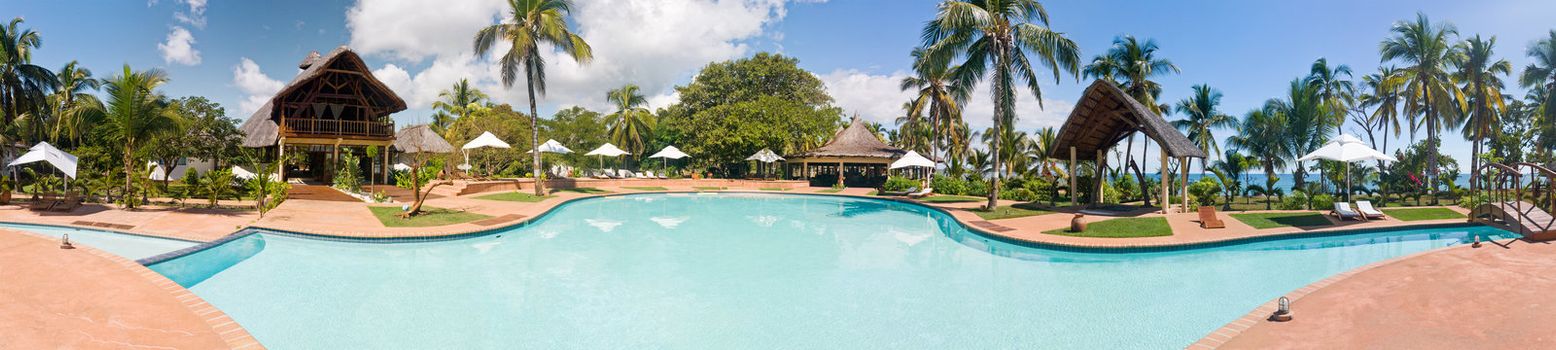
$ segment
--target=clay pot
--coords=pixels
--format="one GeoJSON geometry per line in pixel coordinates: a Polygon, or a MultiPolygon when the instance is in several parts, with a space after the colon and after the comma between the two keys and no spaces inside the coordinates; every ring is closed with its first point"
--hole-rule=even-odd
{"type": "Polygon", "coordinates": [[[1084,214],[1076,214],[1072,217],[1070,228],[1070,232],[1083,232],[1086,230],[1087,224],[1084,219],[1084,214]]]}

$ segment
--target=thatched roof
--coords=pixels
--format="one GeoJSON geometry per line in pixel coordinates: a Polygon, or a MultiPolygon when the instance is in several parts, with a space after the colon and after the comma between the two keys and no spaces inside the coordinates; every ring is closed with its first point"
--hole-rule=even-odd
{"type": "Polygon", "coordinates": [[[895,159],[905,154],[905,150],[887,145],[859,119],[855,118],[848,126],[836,133],[828,143],[820,147],[801,154],[790,156],[792,158],[841,157],[857,157],[895,159]]]}
{"type": "Polygon", "coordinates": [[[338,60],[351,60],[347,67],[357,68],[364,80],[382,96],[380,113],[386,115],[405,110],[407,106],[406,102],[398,96],[386,85],[374,77],[360,57],[345,46],[341,46],[322,56],[313,51],[298,64],[302,71],[245,121],[240,128],[245,134],[242,146],[248,147],[262,147],[275,145],[279,136],[276,122],[278,118],[274,106],[285,97],[296,92],[311,81],[326,76],[338,60]]]}
{"type": "Polygon", "coordinates": [[[454,147],[443,138],[433,131],[425,124],[405,127],[397,133],[393,147],[405,153],[453,153],[454,147]]]}
{"type": "Polygon", "coordinates": [[[1088,87],[1060,130],[1055,146],[1048,157],[1066,159],[1070,157],[1070,147],[1075,147],[1078,159],[1095,159],[1098,151],[1108,149],[1138,130],[1161,146],[1172,158],[1183,157],[1206,158],[1207,154],[1163,119],[1118,88],[1114,83],[1098,79],[1088,87]]]}

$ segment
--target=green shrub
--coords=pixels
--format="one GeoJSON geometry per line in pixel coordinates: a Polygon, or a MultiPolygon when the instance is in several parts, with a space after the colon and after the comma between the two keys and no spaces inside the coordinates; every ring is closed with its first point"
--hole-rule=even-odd
{"type": "Polygon", "coordinates": [[[1334,201],[1335,203],[1334,197],[1328,194],[1317,194],[1309,198],[1309,208],[1319,209],[1332,208],[1334,201]]]}
{"type": "Polygon", "coordinates": [[[882,191],[894,192],[910,190],[919,187],[919,182],[910,178],[898,176],[893,176],[888,178],[882,186],[882,191]]]}
{"type": "Polygon", "coordinates": [[[987,182],[981,179],[975,179],[967,182],[966,189],[963,195],[980,196],[987,196],[989,193],[989,186],[987,182]]]}
{"type": "Polygon", "coordinates": [[[1220,184],[1208,177],[1203,177],[1198,181],[1190,185],[1188,190],[1192,200],[1201,206],[1210,206],[1216,204],[1216,197],[1220,194],[1221,186],[1220,184]]]}
{"type": "Polygon", "coordinates": [[[967,193],[967,186],[966,182],[958,178],[941,175],[935,175],[931,181],[931,187],[936,193],[954,195],[962,195],[967,193]]]}
{"type": "Polygon", "coordinates": [[[1035,197],[1033,193],[1025,188],[1014,188],[1000,193],[1001,199],[1029,202],[1034,201],[1035,197]]]}
{"type": "Polygon", "coordinates": [[[1032,194],[1031,201],[1050,201],[1053,194],[1052,183],[1046,179],[1042,178],[1035,178],[1025,182],[1022,188],[1031,193],[1032,194]]]}
{"type": "Polygon", "coordinates": [[[1302,210],[1307,208],[1308,201],[1308,197],[1304,192],[1298,191],[1293,191],[1291,194],[1282,199],[1277,207],[1278,209],[1287,210],[1302,210]]]}
{"type": "Polygon", "coordinates": [[[1118,195],[1118,197],[1109,196],[1119,200],[1140,198],[1141,190],[1134,177],[1126,175],[1122,175],[1114,178],[1110,183],[1110,187],[1114,188],[1118,195]]]}

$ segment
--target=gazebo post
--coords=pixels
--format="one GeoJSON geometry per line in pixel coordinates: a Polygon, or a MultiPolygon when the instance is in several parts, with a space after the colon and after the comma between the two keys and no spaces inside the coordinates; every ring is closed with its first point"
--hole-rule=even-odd
{"type": "Polygon", "coordinates": [[[838,164],[837,173],[838,175],[837,180],[837,186],[843,187],[844,186],[844,163],[840,160],[838,164]]]}
{"type": "Polygon", "coordinates": [[[1091,202],[1092,206],[1101,205],[1105,180],[1104,166],[1106,161],[1104,150],[1098,148],[1095,160],[1095,192],[1091,202]]]}
{"type": "Polygon", "coordinates": [[[1075,171],[1076,169],[1075,165],[1077,156],[1075,147],[1072,145],[1069,149],[1070,155],[1069,170],[1070,168],[1068,194],[1070,198],[1070,206],[1074,206],[1077,205],[1076,192],[1077,183],[1075,171]]]}
{"type": "MultiPolygon", "coordinates": [[[[1165,181],[1159,181],[1160,197],[1159,202],[1162,207],[1162,214],[1168,214],[1170,206],[1169,188],[1165,185],[1165,181]]],[[[1167,171],[1166,165],[1169,160],[1169,156],[1165,148],[1160,147],[1159,180],[1163,180],[1167,179],[1169,175],[1167,171]]]]}
{"type": "Polygon", "coordinates": [[[285,182],[285,160],[284,155],[285,137],[279,137],[277,144],[278,151],[276,161],[277,176],[278,182],[285,182]]]}
{"type": "Polygon", "coordinates": [[[1180,193],[1182,205],[1184,212],[1189,212],[1189,202],[1187,190],[1188,190],[1189,164],[1189,157],[1180,157],[1180,166],[1182,175],[1181,192],[1180,193]]]}

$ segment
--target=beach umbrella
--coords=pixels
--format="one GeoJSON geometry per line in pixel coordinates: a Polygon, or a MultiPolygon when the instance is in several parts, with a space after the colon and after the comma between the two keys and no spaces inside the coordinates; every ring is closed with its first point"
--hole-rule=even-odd
{"type": "Polygon", "coordinates": [[[412,168],[408,165],[407,165],[402,162],[403,163],[397,163],[392,166],[393,169],[399,171],[410,171],[412,168]]]}
{"type": "Polygon", "coordinates": [[[768,148],[765,148],[746,158],[747,161],[756,161],[764,163],[771,163],[785,160],[783,157],[779,156],[768,148]]]}
{"type": "MultiPolygon", "coordinates": [[[[572,150],[562,145],[553,139],[549,139],[544,143],[538,146],[541,153],[552,153],[565,154],[572,153],[572,150]]],[[[526,152],[529,153],[533,153],[534,149],[526,152]]]]}
{"type": "Polygon", "coordinates": [[[672,145],[671,146],[667,146],[660,151],[649,156],[649,158],[661,158],[662,166],[666,165],[666,159],[680,159],[688,157],[690,156],[688,155],[672,145]]]}
{"type": "Polygon", "coordinates": [[[889,169],[896,169],[913,167],[918,168],[925,168],[932,169],[936,166],[935,162],[921,155],[915,151],[910,150],[900,158],[894,161],[889,165],[889,169]]]}
{"type": "Polygon", "coordinates": [[[1345,163],[1346,188],[1345,186],[1346,201],[1350,201],[1350,185],[1349,170],[1351,162],[1361,161],[1381,160],[1391,162],[1398,160],[1394,157],[1371,148],[1357,138],[1348,134],[1343,134],[1297,160],[1302,161],[1321,159],[1339,161],[1345,163]]]}
{"type": "Polygon", "coordinates": [[[488,131],[483,131],[483,133],[465,144],[461,147],[464,151],[465,162],[460,169],[466,171],[470,170],[469,152],[473,149],[491,147],[489,148],[509,149],[510,145],[488,131]]]}
{"type": "Polygon", "coordinates": [[[629,153],[610,143],[606,143],[585,154],[587,156],[598,156],[600,160],[600,168],[603,168],[603,157],[607,156],[612,157],[618,157],[629,153]]]}
{"type": "Polygon", "coordinates": [[[46,142],[42,142],[30,148],[28,152],[17,158],[8,164],[8,166],[13,166],[37,162],[45,162],[60,171],[69,178],[76,178],[78,162],[78,157],[65,152],[58,149],[46,142]]]}
{"type": "Polygon", "coordinates": [[[241,180],[245,180],[245,181],[254,179],[257,175],[257,174],[242,167],[236,165],[231,167],[231,172],[234,176],[235,179],[241,180]]]}

